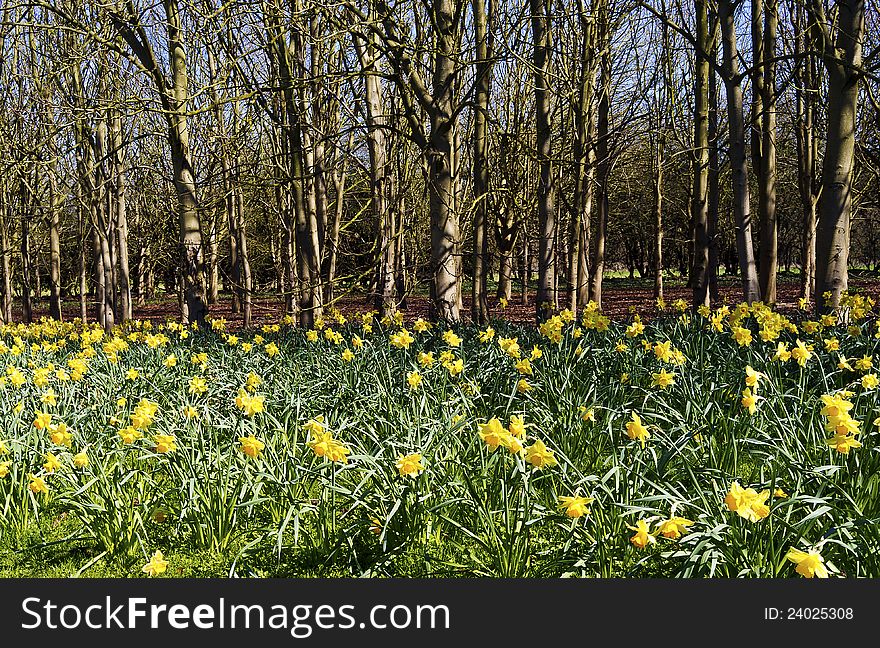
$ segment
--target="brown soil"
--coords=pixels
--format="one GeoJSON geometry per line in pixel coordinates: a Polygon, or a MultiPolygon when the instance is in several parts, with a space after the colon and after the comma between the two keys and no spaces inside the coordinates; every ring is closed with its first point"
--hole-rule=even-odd
{"type": "MultiPolygon", "coordinates": [[[[657,314],[652,285],[637,286],[629,282],[622,286],[609,279],[603,294],[603,312],[614,320],[626,320],[633,308],[646,320],[657,314]]],[[[519,293],[515,291],[506,309],[501,309],[498,298],[490,297],[491,317],[504,318],[512,322],[531,323],[535,319],[534,291],[529,294],[527,303],[522,303],[519,293]]],[[[283,313],[283,301],[270,295],[253,298],[253,317],[255,325],[277,322],[283,313]]],[[[177,318],[177,303],[175,299],[161,299],[135,309],[135,318],[157,322],[177,318]]],[[[791,312],[797,309],[799,286],[798,281],[779,281],[777,292],[777,307],[783,312],[791,312]]],[[[344,295],[333,304],[347,317],[371,310],[371,304],[364,295],[344,295]]],[[[241,328],[241,315],[232,313],[229,295],[221,295],[220,301],[210,306],[211,317],[227,319],[230,330],[241,328]]],[[[428,320],[430,313],[430,303],[427,296],[417,295],[408,298],[403,311],[407,322],[422,317],[428,320]]],[[[850,279],[850,289],[880,300],[880,279],[850,279]]],[[[738,283],[725,283],[718,287],[721,303],[736,304],[741,298],[741,289],[738,283]]],[[[691,290],[684,286],[676,285],[665,288],[664,295],[667,305],[680,298],[690,303],[691,290]]],[[[68,301],[63,308],[64,319],[79,317],[79,302],[68,301]]],[[[49,315],[43,299],[34,306],[34,319],[49,315]]],[[[466,295],[463,300],[463,317],[469,319],[471,299],[466,295]]],[[[15,321],[21,321],[20,308],[16,308],[15,321]]]]}

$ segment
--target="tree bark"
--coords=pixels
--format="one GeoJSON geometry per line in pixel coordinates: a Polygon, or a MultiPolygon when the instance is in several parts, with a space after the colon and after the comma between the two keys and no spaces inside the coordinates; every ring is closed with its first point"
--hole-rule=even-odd
{"type": "Polygon", "coordinates": [[[167,22],[168,54],[171,65],[170,112],[167,116],[175,187],[178,198],[179,222],[180,262],[183,296],[182,320],[184,324],[196,323],[203,328],[208,310],[200,218],[194,167],[190,151],[188,119],[189,93],[188,74],[178,0],[163,0],[167,22]]]}
{"type": "Polygon", "coordinates": [[[9,225],[11,218],[11,202],[5,183],[0,183],[0,274],[2,278],[0,285],[2,289],[2,300],[0,300],[0,319],[7,323],[12,323],[12,304],[13,300],[11,266],[11,253],[9,237],[9,225]]]}
{"type": "Polygon", "coordinates": [[[775,70],[776,38],[778,18],[777,0],[756,0],[752,0],[752,31],[754,58],[753,88],[756,99],[753,114],[758,126],[753,131],[753,136],[761,145],[754,147],[756,168],[758,177],[758,204],[760,235],[759,258],[759,286],[763,301],[772,305],[776,300],[776,284],[778,260],[778,231],[776,211],[776,105],[775,70]]]}
{"type": "Polygon", "coordinates": [[[837,37],[833,45],[820,0],[814,0],[809,7],[812,20],[811,30],[816,47],[822,54],[828,77],[826,143],[823,162],[820,210],[816,238],[816,275],[815,298],[817,312],[823,312],[839,306],[841,294],[847,290],[850,223],[852,204],[852,187],[859,76],[857,71],[862,61],[862,36],[864,32],[865,16],[865,0],[844,0],[838,4],[837,37]],[[826,304],[825,293],[830,293],[826,304]]]}
{"type": "Polygon", "coordinates": [[[32,274],[33,276],[30,236],[31,207],[32,207],[31,193],[28,188],[26,180],[21,177],[19,195],[20,201],[21,238],[20,242],[21,264],[21,293],[23,321],[29,325],[32,321],[32,274]]]}
{"type": "Polygon", "coordinates": [[[587,15],[583,0],[578,0],[578,14],[581,31],[578,100],[575,108],[572,153],[575,169],[573,204],[571,216],[571,237],[573,248],[570,261],[571,294],[569,308],[575,313],[586,306],[589,299],[589,270],[590,232],[595,154],[593,143],[594,119],[593,85],[595,80],[595,62],[594,23],[587,15]]]}
{"type": "Polygon", "coordinates": [[[599,95],[596,144],[597,150],[597,222],[590,291],[590,300],[601,306],[605,260],[606,232],[610,207],[609,200],[609,186],[611,166],[610,137],[611,49],[607,5],[603,3],[599,19],[600,25],[600,45],[603,49],[600,65],[599,95]]]}
{"type": "Polygon", "coordinates": [[[488,255],[488,238],[487,234],[489,169],[488,156],[488,115],[492,67],[490,59],[492,55],[490,39],[491,29],[487,27],[485,0],[472,0],[476,51],[475,73],[477,78],[476,85],[473,132],[473,177],[474,211],[473,225],[474,233],[473,274],[471,316],[474,322],[482,325],[488,322],[489,315],[487,285],[488,255]]]}
{"type": "Polygon", "coordinates": [[[556,289],[557,262],[555,245],[556,233],[555,184],[552,160],[552,135],[550,121],[551,100],[549,86],[552,45],[550,7],[548,0],[530,0],[531,20],[533,39],[534,84],[537,141],[537,156],[539,167],[539,180],[537,192],[537,206],[539,223],[538,278],[536,305],[536,319],[540,322],[549,318],[558,305],[556,289]]]}
{"type": "Polygon", "coordinates": [[[812,299],[815,281],[815,254],[818,195],[816,177],[817,164],[816,153],[816,134],[814,118],[818,93],[817,64],[815,56],[806,53],[809,45],[804,34],[804,10],[797,6],[792,17],[795,34],[795,54],[798,61],[795,73],[796,111],[796,126],[795,131],[798,162],[798,187],[801,200],[803,229],[802,236],[800,298],[807,300],[812,299]]]}
{"type": "Polygon", "coordinates": [[[736,243],[744,301],[751,303],[761,299],[753,246],[751,227],[750,200],[748,177],[748,160],[745,145],[745,120],[743,104],[742,76],[739,69],[734,10],[735,4],[730,0],[720,0],[718,6],[722,37],[724,81],[726,89],[729,133],[729,152],[732,188],[732,202],[736,243]]]}
{"type": "Polygon", "coordinates": [[[712,30],[710,55],[711,59],[708,96],[709,102],[708,138],[709,144],[708,203],[707,235],[709,244],[708,265],[708,275],[710,303],[717,303],[719,299],[718,278],[718,226],[720,211],[720,175],[718,123],[719,105],[717,76],[714,69],[718,60],[718,16],[715,10],[710,8],[709,14],[710,26],[712,30]]]}
{"type": "Polygon", "coordinates": [[[379,75],[377,47],[374,36],[370,35],[362,43],[356,36],[354,42],[364,71],[366,136],[370,163],[369,167],[371,204],[377,227],[377,243],[376,288],[373,305],[382,317],[390,316],[396,308],[394,296],[394,276],[395,242],[392,232],[393,226],[389,192],[390,186],[390,167],[387,155],[387,134],[386,113],[383,104],[381,79],[379,75]]]}
{"type": "Polygon", "coordinates": [[[129,229],[128,225],[126,195],[126,173],[122,124],[121,117],[118,110],[114,110],[110,123],[110,139],[113,182],[112,187],[113,191],[112,200],[114,211],[113,217],[117,246],[118,266],[119,270],[116,280],[119,298],[118,305],[120,321],[124,322],[132,319],[133,313],[128,242],[129,229]]]}
{"type": "Polygon", "coordinates": [[[692,195],[691,212],[693,232],[693,257],[691,278],[693,295],[693,309],[710,305],[709,282],[708,195],[709,150],[708,133],[708,90],[710,69],[708,56],[711,46],[709,39],[709,20],[706,0],[695,0],[696,30],[694,112],[694,130],[692,166],[692,195]]]}

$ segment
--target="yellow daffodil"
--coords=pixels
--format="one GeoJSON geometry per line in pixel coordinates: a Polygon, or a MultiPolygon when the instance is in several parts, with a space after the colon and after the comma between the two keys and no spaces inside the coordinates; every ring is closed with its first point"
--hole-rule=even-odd
{"type": "Polygon", "coordinates": [[[30,474],[28,475],[29,481],[28,487],[31,492],[37,494],[48,494],[49,490],[45,482],[41,477],[30,474]]]}
{"type": "Polygon", "coordinates": [[[656,532],[667,538],[676,539],[688,533],[688,527],[694,524],[694,522],[685,518],[676,516],[673,516],[668,519],[659,522],[657,528],[656,532]]]}
{"type": "Polygon", "coordinates": [[[541,469],[557,465],[557,461],[552,450],[548,449],[541,440],[536,440],[533,445],[529,446],[526,450],[525,458],[535,469],[541,469]]]}
{"type": "Polygon", "coordinates": [[[627,528],[636,532],[630,539],[630,542],[637,548],[642,549],[646,547],[650,544],[656,543],[656,539],[650,532],[647,522],[644,520],[638,520],[635,526],[627,525],[627,528]]]}
{"type": "Polygon", "coordinates": [[[750,415],[754,415],[756,413],[756,409],[757,397],[752,393],[751,389],[747,387],[742,391],[741,406],[747,409],[750,415]]]}
{"type": "Polygon", "coordinates": [[[142,567],[142,571],[152,577],[158,576],[166,571],[168,565],[168,561],[164,559],[164,555],[161,551],[157,550],[151,557],[149,562],[142,567]]]}
{"type": "Polygon", "coordinates": [[[177,450],[176,437],[173,435],[158,434],[154,436],[155,448],[155,452],[162,454],[173,452],[177,450]]]}
{"type": "Polygon", "coordinates": [[[396,466],[400,475],[414,478],[426,468],[421,464],[422,456],[420,453],[414,453],[403,456],[397,457],[396,466]]]}
{"type": "Polygon", "coordinates": [[[51,473],[61,468],[61,463],[57,456],[49,451],[44,457],[45,462],[43,465],[44,470],[48,473],[51,473]]]}
{"type": "Polygon", "coordinates": [[[811,550],[806,552],[791,547],[785,557],[786,559],[796,564],[796,572],[806,578],[828,578],[829,574],[824,564],[824,559],[818,551],[811,550]]]}
{"type": "Polygon", "coordinates": [[[660,372],[652,374],[652,386],[662,389],[666,389],[670,386],[675,384],[675,375],[671,373],[667,373],[664,369],[661,368],[660,372]]]}
{"type": "Polygon", "coordinates": [[[651,435],[646,426],[644,426],[640,417],[636,412],[632,412],[630,421],[626,425],[627,436],[631,439],[638,440],[643,448],[646,441],[651,435]]]}
{"type": "Polygon", "coordinates": [[[764,490],[759,493],[751,488],[743,489],[737,481],[732,482],[729,492],[725,498],[725,503],[730,511],[735,511],[737,514],[751,522],[756,522],[768,516],[769,514],[769,508],[765,503],[770,494],[769,490],[764,490]]]}
{"type": "Polygon", "coordinates": [[[265,447],[264,443],[258,439],[251,433],[248,437],[239,437],[240,449],[245,455],[251,458],[258,458],[265,447]]]}
{"type": "Polygon", "coordinates": [[[595,501],[592,497],[575,496],[559,496],[559,507],[565,514],[568,518],[579,518],[590,513],[589,505],[595,501]]]}

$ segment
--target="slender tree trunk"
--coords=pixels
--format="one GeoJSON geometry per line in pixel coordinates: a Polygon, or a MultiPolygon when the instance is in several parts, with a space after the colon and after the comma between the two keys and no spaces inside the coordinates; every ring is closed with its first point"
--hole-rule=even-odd
{"type": "Polygon", "coordinates": [[[457,216],[452,210],[454,199],[454,190],[450,164],[452,157],[453,138],[451,130],[437,118],[432,118],[431,149],[429,180],[429,203],[432,223],[431,234],[434,316],[451,323],[459,321],[458,294],[460,289],[456,267],[455,254],[457,249],[458,233],[458,223],[457,216]]]}
{"type": "Polygon", "coordinates": [[[142,305],[154,297],[155,288],[154,277],[154,263],[152,257],[152,253],[149,245],[145,245],[142,249],[141,254],[141,282],[139,288],[139,295],[142,305]]]}
{"type": "Polygon", "coordinates": [[[734,3],[730,0],[720,0],[718,5],[722,36],[724,80],[726,88],[729,132],[729,152],[732,188],[732,202],[737,252],[743,289],[743,298],[748,304],[760,299],[760,289],[755,262],[751,228],[750,199],[748,177],[748,160],[745,145],[745,120],[743,106],[742,78],[739,69],[734,10],[734,3]]]}
{"type": "Polygon", "coordinates": [[[761,97],[754,112],[759,127],[753,136],[761,139],[755,162],[758,178],[758,203],[760,228],[759,267],[759,285],[763,301],[772,305],[776,300],[776,281],[778,261],[778,243],[776,209],[776,101],[775,72],[776,36],[778,19],[777,0],[756,0],[752,0],[752,25],[753,49],[755,53],[753,83],[755,95],[761,97]],[[762,12],[764,24],[761,29],[762,12]]]}
{"type": "Polygon", "coordinates": [[[296,219],[293,213],[290,168],[289,139],[288,135],[286,101],[279,105],[281,121],[285,126],[278,135],[276,145],[276,184],[275,199],[281,227],[281,237],[277,242],[276,257],[278,264],[278,272],[279,292],[285,295],[284,314],[291,314],[300,321],[297,295],[299,295],[297,257],[295,253],[296,219]]]}
{"type": "Polygon", "coordinates": [[[300,75],[301,69],[294,70],[294,62],[301,59],[302,42],[298,34],[293,32],[288,43],[286,26],[278,13],[270,12],[267,18],[267,25],[276,63],[279,67],[279,79],[283,101],[286,154],[286,171],[289,175],[290,203],[290,216],[284,228],[286,232],[296,231],[283,242],[282,258],[286,268],[296,268],[297,278],[289,277],[289,282],[292,287],[298,283],[299,293],[298,324],[310,328],[321,314],[322,304],[320,273],[320,248],[316,246],[317,228],[314,204],[306,190],[306,160],[301,109],[294,86],[295,73],[300,75]]]}
{"type": "Polygon", "coordinates": [[[800,297],[807,300],[812,299],[815,281],[815,246],[818,197],[816,183],[816,148],[814,118],[818,89],[816,59],[814,55],[804,55],[809,45],[803,32],[803,9],[796,6],[793,18],[795,33],[795,44],[798,66],[795,73],[796,107],[797,122],[795,130],[798,160],[798,184],[802,207],[803,229],[802,237],[800,297]]]}
{"type": "Polygon", "coordinates": [[[594,132],[593,84],[595,79],[594,24],[587,15],[583,0],[578,0],[578,14],[581,31],[580,56],[580,76],[578,88],[578,99],[575,109],[575,134],[572,145],[575,170],[571,236],[573,244],[569,270],[571,281],[570,309],[576,313],[587,305],[589,298],[589,273],[590,229],[595,155],[592,140],[594,132]]]}
{"type": "Polygon", "coordinates": [[[29,193],[26,183],[22,178],[20,182],[20,200],[21,238],[20,243],[21,265],[21,285],[22,315],[24,322],[28,324],[32,322],[32,258],[30,246],[30,206],[29,193]]]}
{"type": "Polygon", "coordinates": [[[693,309],[710,305],[709,282],[708,194],[709,149],[708,134],[709,109],[708,92],[710,70],[708,53],[711,49],[709,33],[709,20],[706,0],[695,0],[696,30],[694,113],[694,149],[692,163],[692,195],[691,212],[693,231],[693,259],[691,276],[693,296],[693,309]]]}
{"type": "Polygon", "coordinates": [[[534,83],[537,138],[537,154],[540,176],[537,193],[537,204],[539,224],[538,279],[536,303],[536,317],[539,322],[549,318],[557,307],[556,280],[557,263],[555,244],[556,233],[555,178],[552,162],[552,149],[550,117],[551,101],[549,81],[552,46],[550,7],[548,0],[530,0],[533,41],[534,83]]]}
{"type": "Polygon", "coordinates": [[[362,66],[366,72],[364,79],[367,134],[367,146],[370,159],[370,176],[371,204],[377,227],[377,241],[376,288],[373,305],[382,317],[390,316],[396,308],[394,296],[394,273],[395,247],[390,200],[390,174],[391,170],[387,156],[388,151],[386,113],[383,103],[381,79],[376,68],[378,64],[377,44],[372,36],[364,43],[355,38],[355,43],[362,66]]]}
{"type": "Polygon", "coordinates": [[[407,213],[407,197],[405,192],[399,191],[396,199],[397,207],[396,221],[397,235],[396,255],[395,264],[395,284],[397,297],[403,309],[407,309],[407,297],[408,293],[407,282],[407,262],[406,233],[405,220],[407,213]]]}
{"type": "Polygon", "coordinates": [[[9,237],[9,229],[11,204],[5,183],[0,183],[0,274],[2,278],[0,285],[2,289],[2,301],[0,301],[0,319],[8,323],[12,323],[12,305],[13,301],[11,267],[11,253],[9,237]]]}
{"type": "MultiPolygon", "coordinates": [[[[335,202],[327,247],[327,300],[332,301],[335,297],[335,288],[340,230],[344,212],[347,177],[347,164],[348,154],[342,158],[342,168],[340,172],[334,175],[335,202]]],[[[352,151],[354,133],[352,132],[349,137],[347,151],[352,151]]],[[[400,238],[399,234],[396,238],[395,253],[400,245],[400,238]]],[[[394,272],[396,277],[397,254],[395,254],[394,265],[394,272]]]]}
{"type": "Polygon", "coordinates": [[[520,304],[524,305],[528,305],[528,294],[531,277],[531,261],[529,251],[529,242],[527,236],[522,236],[522,253],[520,257],[520,304]]]}
{"type": "Polygon", "coordinates": [[[111,230],[110,213],[111,208],[109,179],[105,173],[107,152],[107,126],[105,116],[101,115],[96,127],[94,137],[94,169],[95,177],[92,201],[92,222],[94,237],[96,299],[95,308],[95,319],[108,333],[115,323],[113,271],[108,235],[111,230]]]}
{"type": "Polygon", "coordinates": [[[224,195],[223,205],[226,216],[229,239],[229,264],[231,284],[231,309],[233,313],[240,313],[242,309],[241,299],[242,287],[241,264],[239,246],[240,235],[237,209],[238,187],[234,187],[231,179],[232,173],[228,159],[224,152],[221,159],[221,165],[222,183],[224,195]]]}
{"type": "Polygon", "coordinates": [[[823,312],[839,306],[841,294],[847,290],[850,223],[852,206],[852,187],[859,80],[858,70],[862,61],[862,38],[865,22],[865,0],[845,0],[838,4],[837,39],[833,46],[823,15],[812,4],[813,32],[818,49],[824,53],[823,58],[828,74],[826,143],[823,161],[821,200],[816,239],[816,275],[815,298],[817,311],[823,312]],[[829,292],[827,303],[823,296],[829,292]]]}
{"type": "Polygon", "coordinates": [[[488,251],[488,238],[486,234],[488,214],[488,188],[489,178],[488,155],[488,113],[491,82],[490,41],[485,4],[485,0],[472,0],[476,49],[476,72],[477,77],[473,129],[473,149],[474,237],[473,278],[471,315],[474,322],[481,324],[488,322],[489,314],[487,288],[488,251]]]}
{"type": "Polygon", "coordinates": [[[710,303],[717,303],[719,299],[718,282],[718,227],[720,207],[720,175],[718,119],[719,108],[717,76],[713,68],[718,59],[718,38],[717,33],[718,17],[714,9],[710,9],[710,27],[715,30],[711,38],[712,45],[710,52],[711,61],[709,81],[709,115],[708,128],[709,150],[708,193],[708,209],[707,232],[709,244],[708,268],[710,303]]]}
{"type": "Polygon", "coordinates": [[[210,217],[208,224],[207,249],[207,270],[206,274],[207,286],[207,302],[209,306],[218,303],[219,297],[219,248],[217,214],[213,213],[210,217]]]}
{"type": "Polygon", "coordinates": [[[654,162],[653,195],[654,227],[654,298],[663,299],[663,266],[662,253],[663,229],[663,191],[664,169],[664,146],[662,134],[658,138],[654,162]]]}
{"type": "Polygon", "coordinates": [[[241,285],[233,288],[240,293],[240,301],[244,327],[249,328],[252,323],[252,299],[253,283],[248,246],[248,240],[241,185],[240,181],[237,181],[234,193],[234,217],[237,235],[239,277],[241,285]]]}
{"type": "Polygon", "coordinates": [[[499,274],[498,289],[496,295],[498,298],[502,298],[509,302],[512,296],[513,260],[511,252],[504,250],[499,250],[499,274]]]}
{"type": "Polygon", "coordinates": [[[48,131],[46,135],[50,159],[48,173],[49,194],[48,199],[48,216],[47,220],[49,239],[49,282],[50,286],[49,309],[49,317],[60,321],[62,317],[61,288],[61,256],[59,228],[61,212],[64,198],[58,188],[58,163],[59,155],[56,134],[52,131],[55,127],[55,120],[51,103],[51,93],[45,85],[46,92],[44,98],[48,131]]]}
{"type": "Polygon", "coordinates": [[[604,49],[601,57],[597,130],[597,169],[598,183],[596,236],[591,278],[590,299],[601,307],[604,269],[605,263],[606,232],[610,207],[609,200],[609,187],[611,166],[609,138],[610,134],[611,68],[610,34],[608,24],[608,7],[604,5],[600,19],[602,34],[601,42],[604,49]]]}
{"type": "Polygon", "coordinates": [[[123,136],[121,118],[117,110],[111,120],[111,153],[113,180],[113,197],[115,229],[119,272],[116,280],[119,297],[119,315],[122,322],[132,319],[133,313],[128,242],[128,223],[126,197],[126,174],[123,136]]]}
{"type": "Polygon", "coordinates": [[[456,155],[453,109],[454,105],[454,80],[457,68],[455,22],[455,3],[451,0],[437,0],[432,7],[432,19],[435,26],[436,48],[434,59],[432,87],[434,102],[430,115],[430,131],[427,148],[429,203],[431,227],[431,259],[433,316],[449,323],[460,321],[459,300],[460,288],[457,259],[459,243],[459,229],[453,172],[456,155]]]}
{"type": "Polygon", "coordinates": [[[496,295],[499,299],[503,298],[509,302],[512,296],[512,286],[515,249],[520,225],[520,220],[517,216],[514,197],[511,192],[515,191],[512,169],[512,148],[514,144],[514,136],[509,133],[503,133],[499,136],[498,153],[498,162],[501,179],[496,205],[492,211],[496,213],[494,232],[499,258],[499,277],[496,295]]]}
{"type": "MultiPolygon", "coordinates": [[[[299,248],[306,252],[306,260],[309,267],[309,281],[307,296],[311,318],[316,319],[321,317],[323,310],[323,293],[321,263],[321,243],[322,239],[318,192],[314,176],[316,172],[314,148],[307,129],[308,124],[304,120],[294,134],[295,139],[298,133],[297,147],[302,151],[301,184],[303,192],[306,222],[302,240],[306,243],[299,248]]],[[[300,115],[308,115],[303,107],[300,115]]]]}
{"type": "Polygon", "coordinates": [[[49,314],[51,318],[62,320],[61,279],[61,252],[59,228],[62,202],[58,187],[54,168],[49,175],[50,190],[49,195],[49,227],[50,271],[49,275],[50,285],[49,314]]]}
{"type": "MultiPolygon", "coordinates": [[[[451,161],[453,206],[452,212],[459,218],[463,204],[463,191],[461,155],[462,146],[461,141],[462,129],[456,120],[452,120],[453,144],[451,161]]],[[[461,251],[460,230],[456,239],[456,252],[454,256],[455,272],[458,288],[456,292],[457,306],[460,318],[463,309],[463,257],[461,251]]],[[[455,96],[459,95],[460,85],[460,78],[453,78],[455,96]]]]}
{"type": "Polygon", "coordinates": [[[189,102],[188,74],[181,28],[181,20],[177,0],[164,0],[167,21],[168,41],[168,51],[172,73],[172,112],[168,116],[174,183],[178,198],[180,245],[180,262],[182,285],[182,319],[184,324],[195,323],[204,328],[208,308],[207,304],[200,218],[194,169],[189,146],[189,132],[187,115],[189,102]]]}
{"type": "Polygon", "coordinates": [[[98,228],[92,224],[92,246],[93,260],[92,264],[94,283],[94,298],[95,320],[103,329],[107,327],[106,321],[107,321],[105,310],[106,304],[106,294],[105,273],[103,263],[102,247],[98,228]]]}

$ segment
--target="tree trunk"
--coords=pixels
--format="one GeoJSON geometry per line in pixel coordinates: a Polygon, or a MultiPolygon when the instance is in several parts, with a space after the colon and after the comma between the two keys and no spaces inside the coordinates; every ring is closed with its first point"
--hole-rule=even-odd
{"type": "Polygon", "coordinates": [[[575,313],[586,306],[589,299],[589,270],[590,232],[595,154],[593,144],[594,127],[593,86],[595,75],[595,62],[594,23],[588,17],[582,0],[578,1],[578,14],[581,31],[580,56],[580,77],[578,87],[578,99],[575,109],[575,134],[572,145],[575,170],[571,236],[573,246],[569,270],[571,281],[570,309],[575,313]]]}
{"type": "Polygon", "coordinates": [[[219,257],[218,222],[217,214],[213,213],[210,217],[208,224],[207,257],[207,270],[206,274],[207,286],[207,302],[209,306],[218,303],[219,297],[219,257]]]}
{"type": "Polygon", "coordinates": [[[208,308],[207,304],[200,218],[194,169],[189,146],[189,133],[187,116],[189,100],[188,75],[178,0],[163,0],[167,22],[168,52],[172,72],[170,94],[171,111],[167,116],[175,187],[178,199],[180,262],[183,295],[181,316],[184,324],[197,323],[199,327],[204,327],[208,308]]]}
{"type": "Polygon", "coordinates": [[[29,325],[32,321],[32,259],[30,245],[30,203],[26,180],[20,179],[20,204],[21,234],[20,246],[21,260],[21,292],[23,321],[29,325]]]}
{"type": "Polygon", "coordinates": [[[489,179],[488,156],[488,113],[492,70],[490,41],[485,4],[485,0],[472,0],[476,51],[476,91],[474,112],[473,139],[474,245],[471,317],[474,322],[482,325],[488,322],[489,314],[487,288],[488,250],[488,237],[486,233],[488,213],[488,189],[489,179]]]}
{"type": "Polygon", "coordinates": [[[427,151],[429,202],[431,229],[431,256],[433,316],[450,324],[460,320],[459,304],[460,283],[457,268],[457,259],[459,240],[458,214],[455,210],[455,185],[453,176],[455,151],[453,83],[457,67],[455,23],[455,5],[453,0],[436,0],[432,9],[436,40],[433,74],[434,107],[430,112],[430,132],[427,151]]]}
{"type": "Polygon", "coordinates": [[[358,39],[354,40],[365,75],[364,79],[368,153],[370,160],[370,178],[371,204],[377,227],[377,241],[376,288],[373,305],[382,317],[390,316],[395,311],[394,284],[395,242],[392,232],[393,227],[390,200],[390,167],[387,155],[387,135],[386,112],[383,105],[382,85],[379,73],[377,48],[374,37],[370,36],[366,43],[361,43],[358,39]]]}
{"type": "Polygon", "coordinates": [[[751,229],[750,200],[748,177],[748,160],[745,147],[745,120],[743,106],[742,76],[739,71],[738,54],[736,40],[734,4],[731,0],[721,0],[718,5],[722,36],[724,80],[726,88],[729,131],[729,154],[731,171],[732,193],[731,197],[733,210],[736,244],[743,290],[743,298],[748,304],[760,299],[760,290],[755,263],[751,229]]]}
{"type": "Polygon", "coordinates": [[[602,37],[600,42],[604,49],[601,58],[600,68],[599,97],[597,127],[597,169],[598,183],[596,236],[590,291],[590,300],[601,306],[605,259],[606,233],[609,211],[609,185],[611,165],[609,140],[610,134],[611,68],[610,34],[608,24],[607,8],[604,4],[600,20],[602,37]]]}
{"type": "Polygon", "coordinates": [[[49,316],[57,320],[62,320],[61,279],[61,255],[59,230],[60,224],[60,215],[62,204],[62,197],[58,191],[57,180],[54,169],[49,175],[50,190],[49,195],[49,236],[50,258],[49,277],[50,283],[49,316]]]}
{"type": "Polygon", "coordinates": [[[499,190],[492,211],[496,213],[494,232],[499,256],[499,278],[496,296],[509,302],[512,296],[513,262],[520,224],[516,208],[514,176],[512,172],[512,148],[516,142],[512,133],[500,133],[499,138],[498,151],[498,160],[500,176],[499,190]]]}
{"type": "Polygon", "coordinates": [[[693,295],[693,309],[710,305],[709,282],[708,194],[709,149],[708,134],[708,92],[710,68],[708,54],[711,48],[706,0],[695,0],[696,28],[694,113],[694,149],[692,163],[692,195],[691,212],[693,231],[693,258],[691,278],[693,295]]]}
{"type": "Polygon", "coordinates": [[[711,59],[708,96],[709,100],[708,140],[709,145],[708,194],[708,206],[707,235],[709,244],[708,265],[708,275],[710,303],[717,303],[719,299],[718,282],[718,227],[720,207],[720,175],[718,118],[719,108],[717,76],[714,69],[718,59],[718,37],[717,33],[718,19],[717,13],[710,8],[709,15],[710,25],[713,30],[710,54],[711,59]]]}
{"type": "Polygon", "coordinates": [[[752,137],[761,138],[755,161],[758,178],[758,202],[760,233],[759,260],[759,286],[763,301],[772,305],[776,300],[776,283],[778,260],[778,244],[776,206],[776,118],[775,57],[778,16],[776,0],[752,0],[752,31],[754,58],[753,92],[761,101],[756,101],[754,113],[758,126],[752,137]],[[760,28],[763,12],[764,28],[760,28]]]}
{"type": "Polygon", "coordinates": [[[116,280],[119,298],[118,306],[120,320],[124,322],[132,319],[133,314],[128,243],[128,226],[126,196],[126,175],[123,136],[121,118],[118,111],[114,111],[111,121],[110,138],[113,181],[112,185],[113,189],[112,201],[114,208],[113,219],[115,223],[118,263],[119,272],[116,280]]]}
{"type": "Polygon", "coordinates": [[[49,310],[49,316],[60,321],[62,317],[61,286],[61,260],[60,237],[59,231],[61,211],[63,206],[64,197],[59,190],[57,177],[59,152],[55,133],[51,129],[55,128],[53,111],[51,107],[51,91],[45,96],[47,125],[50,131],[46,134],[50,158],[48,177],[49,189],[47,222],[49,237],[49,281],[50,287],[49,310]]]}
{"type": "Polygon", "coordinates": [[[795,72],[796,110],[796,125],[795,129],[798,163],[798,185],[802,208],[803,229],[802,236],[800,297],[807,300],[812,299],[815,281],[815,245],[818,199],[816,181],[816,148],[814,118],[818,88],[816,57],[805,53],[809,45],[803,32],[803,8],[797,7],[792,18],[794,23],[796,56],[799,62],[795,72]]]}
{"type": "Polygon", "coordinates": [[[3,278],[0,282],[0,289],[2,289],[2,301],[0,301],[0,319],[7,323],[12,323],[12,307],[13,297],[12,292],[11,259],[11,253],[8,228],[11,218],[11,203],[5,184],[0,183],[0,274],[3,278]]]}
{"type": "MultiPolygon", "coordinates": [[[[348,157],[347,153],[343,156],[341,172],[334,174],[335,202],[329,236],[327,240],[327,289],[326,293],[328,301],[333,301],[336,295],[335,285],[337,268],[338,250],[341,224],[344,212],[347,177],[347,161],[348,157]]],[[[395,235],[395,256],[392,269],[396,276],[397,249],[400,244],[400,237],[395,235]]],[[[352,131],[348,141],[347,152],[352,151],[354,133],[352,131]]]]}
{"type": "Polygon", "coordinates": [[[837,40],[833,47],[823,15],[812,5],[813,33],[828,73],[827,113],[827,133],[822,175],[821,203],[816,238],[816,275],[815,298],[817,311],[822,312],[839,306],[841,294],[847,290],[850,223],[852,204],[852,183],[859,84],[859,74],[855,70],[861,66],[865,8],[864,0],[845,0],[839,4],[837,40]],[[825,293],[831,293],[826,304],[825,293]]]}
{"type": "Polygon", "coordinates": [[[240,293],[240,301],[244,327],[249,328],[252,323],[252,298],[253,282],[250,263],[246,222],[244,211],[241,185],[240,181],[236,181],[234,195],[234,218],[237,235],[239,278],[242,285],[233,287],[233,290],[240,293]]]}
{"type": "Polygon", "coordinates": [[[528,237],[522,236],[522,254],[520,258],[520,304],[527,305],[528,301],[528,294],[531,277],[531,261],[529,253],[529,244],[528,237]]]}
{"type": "Polygon", "coordinates": [[[109,237],[113,229],[110,212],[112,207],[110,179],[107,174],[108,134],[106,114],[102,113],[99,118],[94,135],[94,172],[95,176],[91,207],[92,224],[94,233],[94,239],[96,294],[96,321],[109,333],[115,322],[115,287],[109,237]]]}
{"type": "Polygon", "coordinates": [[[537,155],[540,176],[537,192],[537,206],[539,223],[538,278],[536,305],[536,318],[539,322],[548,319],[557,306],[556,281],[557,265],[555,243],[556,233],[555,176],[553,172],[550,116],[551,104],[549,81],[552,46],[550,6],[548,0],[530,0],[533,41],[534,83],[537,141],[537,155]]]}
{"type": "Polygon", "coordinates": [[[654,298],[663,299],[663,263],[662,256],[663,224],[663,195],[664,163],[664,146],[661,135],[658,140],[654,163],[653,193],[654,229],[654,298]]]}
{"type": "Polygon", "coordinates": [[[397,240],[395,266],[395,284],[397,297],[403,310],[407,308],[407,262],[405,217],[407,213],[407,198],[405,192],[401,191],[397,193],[396,225],[397,231],[396,236],[397,240]]]}

